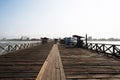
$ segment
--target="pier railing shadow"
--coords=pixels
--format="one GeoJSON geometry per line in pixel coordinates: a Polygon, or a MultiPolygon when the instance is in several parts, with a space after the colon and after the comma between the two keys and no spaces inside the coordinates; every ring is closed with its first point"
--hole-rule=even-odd
{"type": "Polygon", "coordinates": [[[120,45],[110,44],[94,43],[87,43],[85,46],[86,49],[98,52],[98,53],[102,53],[114,56],[120,58],[120,45]]]}

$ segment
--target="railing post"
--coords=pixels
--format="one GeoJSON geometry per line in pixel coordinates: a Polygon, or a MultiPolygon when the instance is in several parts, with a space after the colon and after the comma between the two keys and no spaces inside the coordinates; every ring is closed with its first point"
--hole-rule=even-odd
{"type": "Polygon", "coordinates": [[[86,40],[85,38],[86,44],[86,49],[88,47],[87,38],[87,33],[86,35],[86,40]]]}
{"type": "Polygon", "coordinates": [[[85,48],[88,49],[88,44],[86,45],[85,43],[85,48]]]}
{"type": "Polygon", "coordinates": [[[98,44],[95,44],[96,50],[98,53],[98,44]]]}
{"type": "Polygon", "coordinates": [[[113,51],[112,55],[116,55],[115,52],[115,45],[112,45],[113,49],[113,51]]]}
{"type": "Polygon", "coordinates": [[[92,48],[92,43],[90,43],[91,48],[90,49],[90,50],[94,50],[92,48]]]}
{"type": "Polygon", "coordinates": [[[10,50],[11,46],[9,44],[8,47],[8,52],[10,52],[11,48],[10,50]]]}
{"type": "Polygon", "coordinates": [[[105,53],[105,44],[102,44],[103,48],[103,51],[101,52],[105,53]]]}

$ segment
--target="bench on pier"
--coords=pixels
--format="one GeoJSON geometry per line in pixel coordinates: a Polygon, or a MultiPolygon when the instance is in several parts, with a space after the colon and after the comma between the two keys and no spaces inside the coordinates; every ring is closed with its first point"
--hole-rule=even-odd
{"type": "Polygon", "coordinates": [[[36,79],[37,80],[66,80],[64,72],[63,67],[60,56],[57,44],[54,44],[49,54],[42,67],[36,79]]]}

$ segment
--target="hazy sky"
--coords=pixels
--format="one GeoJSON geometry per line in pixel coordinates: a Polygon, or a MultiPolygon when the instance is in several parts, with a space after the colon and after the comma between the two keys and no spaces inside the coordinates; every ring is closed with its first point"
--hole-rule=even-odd
{"type": "Polygon", "coordinates": [[[116,38],[120,38],[120,0],[0,0],[0,36],[3,37],[19,37],[25,35],[25,36],[34,37],[46,36],[49,37],[59,37],[70,36],[75,34],[82,35],[84,36],[86,33],[90,36],[92,36],[98,38],[102,37],[103,38],[113,37],[116,38]]]}

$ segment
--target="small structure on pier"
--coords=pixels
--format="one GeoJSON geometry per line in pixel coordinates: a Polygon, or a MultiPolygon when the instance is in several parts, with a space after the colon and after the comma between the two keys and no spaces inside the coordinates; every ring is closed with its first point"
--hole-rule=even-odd
{"type": "Polygon", "coordinates": [[[48,42],[48,38],[46,37],[42,38],[41,37],[42,43],[43,44],[44,44],[48,42]]]}
{"type": "Polygon", "coordinates": [[[78,48],[83,47],[84,44],[82,38],[85,38],[82,36],[74,35],[71,37],[67,37],[62,40],[61,41],[60,43],[64,44],[68,47],[77,47],[78,48]]]}
{"type": "Polygon", "coordinates": [[[82,38],[85,38],[82,36],[74,35],[72,36],[77,38],[77,42],[75,46],[75,47],[79,47],[77,48],[82,47],[83,47],[83,43],[84,45],[82,38]]]}
{"type": "Polygon", "coordinates": [[[54,43],[57,43],[58,41],[58,39],[56,37],[54,40],[54,43]]]}

